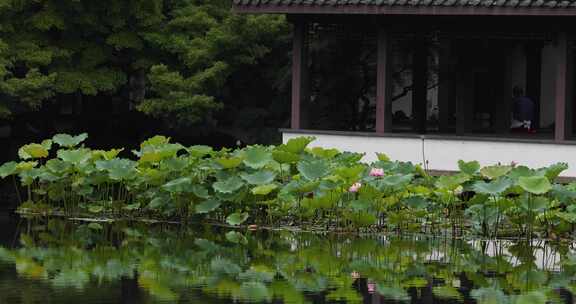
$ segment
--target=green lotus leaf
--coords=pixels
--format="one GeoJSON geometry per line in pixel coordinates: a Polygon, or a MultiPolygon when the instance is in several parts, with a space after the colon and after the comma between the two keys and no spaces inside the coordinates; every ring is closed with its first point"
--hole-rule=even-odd
{"type": "Polygon", "coordinates": [[[178,152],[184,148],[181,144],[165,144],[161,146],[147,146],[143,147],[141,151],[135,153],[140,157],[139,162],[144,163],[156,163],[164,159],[172,158],[177,156],[178,152]]]}
{"type": "Polygon", "coordinates": [[[95,162],[96,169],[103,171],[107,171],[111,179],[116,180],[124,180],[132,178],[135,176],[135,172],[136,162],[126,159],[120,159],[116,158],[111,160],[101,160],[95,162]]]}
{"type": "Polygon", "coordinates": [[[546,304],[547,302],[547,298],[546,294],[540,291],[532,291],[527,293],[519,295],[516,297],[514,303],[517,304],[546,304]]]}
{"type": "Polygon", "coordinates": [[[450,286],[434,286],[433,289],[433,293],[437,298],[444,299],[451,299],[461,301],[463,298],[462,294],[454,287],[450,286]]]}
{"type": "Polygon", "coordinates": [[[562,172],[568,169],[568,164],[566,163],[556,163],[544,169],[545,175],[550,181],[552,181],[556,179],[562,172]]]}
{"type": "Polygon", "coordinates": [[[495,165],[493,166],[488,166],[481,169],[480,172],[483,176],[488,178],[491,179],[496,179],[500,177],[505,175],[512,170],[512,166],[507,166],[495,165]]]}
{"type": "Polygon", "coordinates": [[[194,157],[199,158],[201,158],[207,155],[209,155],[213,153],[213,151],[212,147],[203,145],[195,145],[193,146],[192,146],[187,149],[188,153],[194,157]]]}
{"type": "Polygon", "coordinates": [[[77,146],[88,138],[88,134],[84,133],[81,134],[76,136],[72,136],[67,134],[58,134],[56,135],[52,138],[53,142],[63,147],[70,148],[77,146]]]}
{"type": "Polygon", "coordinates": [[[412,196],[404,200],[404,204],[409,207],[415,209],[425,209],[428,205],[429,204],[427,200],[423,197],[419,196],[412,196]]]}
{"type": "Polygon", "coordinates": [[[339,176],[345,179],[350,182],[357,181],[360,177],[360,176],[364,171],[366,167],[362,165],[354,165],[356,166],[352,166],[340,167],[335,170],[335,173],[339,176]]]}
{"type": "Polygon", "coordinates": [[[350,202],[349,207],[354,211],[363,211],[368,210],[371,206],[371,201],[368,200],[358,199],[350,202]]]}
{"type": "Polygon", "coordinates": [[[208,199],[211,197],[211,196],[208,191],[205,187],[201,185],[196,184],[192,186],[192,193],[199,198],[208,199]]]}
{"type": "Polygon", "coordinates": [[[248,242],[245,236],[242,234],[236,231],[228,231],[225,236],[228,241],[234,243],[238,244],[242,244],[244,245],[248,243],[248,242]]]}
{"type": "Polygon", "coordinates": [[[103,226],[102,225],[98,223],[93,222],[87,225],[88,227],[89,228],[93,230],[102,230],[103,228],[103,226]]]}
{"type": "Polygon", "coordinates": [[[262,185],[271,183],[275,178],[277,174],[273,172],[268,170],[261,170],[254,173],[250,174],[245,173],[241,174],[241,178],[248,183],[252,185],[262,185]]]}
{"type": "Polygon", "coordinates": [[[216,161],[222,168],[226,169],[230,169],[238,167],[242,162],[244,160],[240,157],[233,157],[229,158],[217,158],[216,161]]]}
{"type": "Polygon", "coordinates": [[[34,143],[33,144],[29,144],[21,147],[18,151],[18,154],[20,158],[24,160],[31,159],[45,158],[49,156],[49,152],[43,145],[34,143]]]}
{"type": "Polygon", "coordinates": [[[38,162],[34,161],[30,161],[26,162],[19,162],[16,167],[16,170],[22,172],[28,171],[34,169],[38,164],[38,162]]]}
{"type": "Polygon", "coordinates": [[[274,150],[273,152],[272,150],[273,159],[280,163],[284,164],[295,163],[299,161],[300,159],[300,155],[293,153],[280,150],[274,150]]]}
{"type": "Polygon", "coordinates": [[[470,294],[473,299],[479,304],[504,304],[509,303],[509,300],[502,290],[493,288],[482,288],[478,289],[472,290],[470,294]]]}
{"type": "Polygon", "coordinates": [[[550,202],[547,198],[539,196],[531,198],[527,196],[523,196],[520,200],[520,206],[526,210],[535,211],[537,212],[540,211],[548,209],[550,202]]]}
{"type": "Polygon", "coordinates": [[[19,163],[13,162],[7,162],[0,166],[0,176],[1,178],[5,178],[9,176],[13,175],[17,172],[18,164],[19,163]]]}
{"type": "Polygon", "coordinates": [[[167,137],[161,135],[157,135],[153,137],[148,139],[141,143],[140,147],[143,148],[151,146],[161,146],[169,143],[170,139],[171,138],[167,137]]]}
{"type": "Polygon", "coordinates": [[[376,216],[372,213],[365,211],[360,211],[358,212],[350,212],[345,215],[346,218],[352,222],[355,226],[360,227],[367,227],[372,225],[376,223],[378,221],[377,220],[376,216]]]}
{"type": "Polygon", "coordinates": [[[325,176],[329,173],[329,168],[327,163],[323,160],[312,160],[308,161],[301,161],[297,164],[297,168],[301,175],[303,177],[308,180],[315,180],[321,178],[325,176]]]}
{"type": "Polygon", "coordinates": [[[410,174],[392,174],[394,175],[389,175],[382,178],[378,180],[378,184],[381,186],[388,187],[399,187],[405,185],[411,181],[414,175],[410,174]]]}
{"type": "Polygon", "coordinates": [[[410,297],[406,291],[406,290],[400,287],[387,286],[383,283],[379,283],[376,287],[379,294],[383,296],[385,298],[391,300],[405,302],[410,300],[410,297]]]}
{"type": "Polygon", "coordinates": [[[313,141],[316,139],[313,137],[296,137],[298,138],[293,138],[287,141],[287,143],[279,146],[276,148],[282,151],[288,152],[296,154],[299,154],[304,151],[307,146],[313,141]]]}
{"type": "Polygon", "coordinates": [[[139,209],[141,206],[141,204],[137,202],[136,203],[130,204],[127,205],[122,208],[123,209],[129,211],[131,211],[139,209]]]}
{"type": "Polygon", "coordinates": [[[467,174],[458,173],[460,174],[450,175],[440,176],[435,183],[435,186],[440,189],[444,189],[452,191],[459,187],[460,186],[464,183],[470,180],[470,176],[467,174]]]}
{"type": "Polygon", "coordinates": [[[89,206],[88,211],[92,212],[93,213],[99,213],[103,211],[104,209],[104,207],[99,205],[91,205],[93,206],[89,206]]]}
{"type": "Polygon", "coordinates": [[[90,160],[91,157],[90,150],[86,149],[77,149],[75,150],[59,150],[57,153],[58,158],[66,162],[71,163],[75,165],[78,165],[86,162],[90,160]]]}
{"type": "Polygon", "coordinates": [[[461,172],[469,175],[473,175],[477,173],[480,169],[480,164],[478,161],[474,161],[466,162],[462,160],[458,160],[458,166],[461,172]]]}
{"type": "Polygon", "coordinates": [[[202,214],[211,212],[217,209],[221,204],[221,202],[217,200],[211,199],[209,199],[197,205],[196,204],[195,210],[197,214],[202,214]]]}
{"type": "Polygon", "coordinates": [[[376,153],[376,154],[378,161],[383,162],[389,162],[392,160],[389,157],[389,156],[384,153],[376,153]]]}
{"type": "Polygon", "coordinates": [[[172,158],[164,159],[161,165],[161,169],[165,170],[174,171],[185,171],[188,164],[188,158],[179,157],[177,158],[172,158]]]}
{"type": "Polygon", "coordinates": [[[273,160],[271,152],[262,147],[254,146],[255,147],[250,147],[245,150],[245,158],[243,161],[245,165],[251,168],[255,169],[259,169],[265,166],[273,160]]]}
{"type": "Polygon", "coordinates": [[[226,179],[213,183],[213,188],[217,191],[223,193],[232,193],[240,189],[244,184],[243,180],[239,177],[237,176],[233,176],[226,179]]]}
{"type": "Polygon", "coordinates": [[[168,182],[162,186],[163,189],[169,192],[174,193],[184,193],[191,192],[192,190],[192,182],[191,178],[187,177],[181,177],[168,182]]]}
{"type": "Polygon", "coordinates": [[[112,149],[108,151],[100,150],[94,150],[92,153],[94,158],[97,159],[111,160],[117,157],[124,149],[122,148],[120,149],[112,149]]]}
{"type": "Polygon", "coordinates": [[[251,191],[254,195],[267,195],[276,189],[279,186],[276,184],[264,184],[266,185],[261,185],[253,188],[251,191]]]}
{"type": "Polygon", "coordinates": [[[506,191],[509,187],[513,185],[513,181],[507,178],[498,178],[500,179],[490,181],[492,182],[487,183],[483,181],[479,181],[473,184],[472,188],[475,192],[485,194],[494,195],[498,195],[506,191]]]}
{"type": "Polygon", "coordinates": [[[516,180],[521,177],[525,177],[537,175],[535,171],[525,166],[517,166],[512,169],[507,175],[510,178],[516,180]]]}
{"type": "Polygon", "coordinates": [[[230,214],[226,219],[226,222],[230,225],[235,226],[239,225],[243,223],[248,219],[249,215],[248,213],[232,213],[234,214],[230,214]]]}
{"type": "Polygon", "coordinates": [[[535,194],[542,194],[546,193],[552,189],[552,187],[549,181],[546,177],[542,176],[531,176],[529,177],[520,177],[517,184],[524,190],[530,193],[535,194]]]}
{"type": "Polygon", "coordinates": [[[310,149],[309,148],[309,153],[317,157],[327,159],[332,159],[339,154],[340,154],[340,151],[336,149],[325,149],[321,147],[314,147],[310,149]]]}

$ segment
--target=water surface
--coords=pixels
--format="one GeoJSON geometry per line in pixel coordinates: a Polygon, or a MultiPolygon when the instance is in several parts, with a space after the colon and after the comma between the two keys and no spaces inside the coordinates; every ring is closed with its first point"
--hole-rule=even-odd
{"type": "Polygon", "coordinates": [[[301,233],[282,231],[258,231],[238,230],[234,233],[222,228],[207,226],[147,225],[140,223],[88,223],[46,219],[25,220],[2,215],[0,219],[0,303],[230,303],[237,302],[277,303],[573,303],[571,291],[575,289],[576,260],[571,243],[560,244],[542,241],[520,242],[505,240],[453,240],[420,236],[348,235],[301,233]]]}

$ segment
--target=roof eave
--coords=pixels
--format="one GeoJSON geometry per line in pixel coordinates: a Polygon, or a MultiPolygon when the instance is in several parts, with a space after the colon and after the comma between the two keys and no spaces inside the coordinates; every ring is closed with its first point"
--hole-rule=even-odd
{"type": "Polygon", "coordinates": [[[351,5],[333,5],[329,6],[307,5],[303,4],[299,5],[281,5],[272,4],[248,5],[234,4],[234,11],[241,13],[261,13],[284,14],[319,14],[360,15],[416,15],[439,16],[469,16],[473,15],[478,16],[576,16],[576,7],[560,8],[530,7],[487,7],[483,6],[467,7],[462,6],[458,7],[450,6],[399,6],[351,5]]]}

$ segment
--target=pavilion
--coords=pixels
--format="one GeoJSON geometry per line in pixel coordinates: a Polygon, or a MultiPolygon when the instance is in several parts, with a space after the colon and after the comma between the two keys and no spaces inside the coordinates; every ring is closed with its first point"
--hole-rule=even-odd
{"type": "Polygon", "coordinates": [[[365,152],[367,162],[375,158],[374,152],[384,152],[394,159],[422,163],[430,170],[450,171],[457,169],[457,159],[478,160],[484,165],[515,162],[534,167],[544,166],[557,162],[566,162],[571,166],[565,175],[576,177],[576,143],[573,136],[576,126],[574,117],[574,39],[576,19],[576,0],[234,0],[235,12],[285,14],[293,26],[291,127],[282,131],[284,140],[303,135],[317,136],[316,145],[334,147],[347,151],[365,152]],[[512,89],[520,86],[536,106],[532,127],[536,132],[519,132],[510,128],[513,109],[512,89]]]}

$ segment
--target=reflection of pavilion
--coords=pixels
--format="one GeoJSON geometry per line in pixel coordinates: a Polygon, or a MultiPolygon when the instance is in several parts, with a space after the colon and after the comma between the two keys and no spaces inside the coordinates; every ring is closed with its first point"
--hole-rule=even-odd
{"type": "Polygon", "coordinates": [[[420,163],[426,160],[430,169],[454,170],[458,159],[476,159],[485,164],[516,162],[538,167],[559,161],[568,162],[571,168],[566,174],[576,177],[576,142],[571,141],[575,126],[573,115],[573,36],[571,22],[576,21],[576,1],[534,0],[413,0],[364,0],[360,1],[298,0],[269,1],[259,0],[235,0],[235,10],[244,13],[286,13],[294,28],[291,129],[283,130],[285,139],[306,134],[318,137],[316,144],[369,153],[377,151],[388,153],[392,158],[420,163]],[[512,106],[512,88],[517,85],[526,88],[526,95],[536,103],[536,113],[533,123],[537,130],[536,134],[518,133],[510,130],[512,106]]]}

